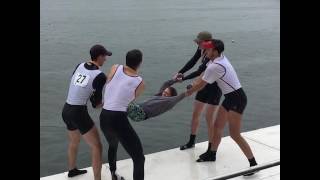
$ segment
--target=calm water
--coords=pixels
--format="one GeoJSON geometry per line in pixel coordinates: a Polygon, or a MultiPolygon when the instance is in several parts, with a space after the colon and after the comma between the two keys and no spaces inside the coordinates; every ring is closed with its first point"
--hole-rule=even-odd
{"type": "MultiPolygon", "coordinates": [[[[199,31],[206,30],[213,32],[215,37],[224,40],[226,49],[225,54],[234,66],[248,97],[248,103],[243,122],[243,131],[247,131],[278,124],[280,123],[280,9],[279,0],[264,1],[260,0],[211,0],[163,0],[159,1],[149,0],[97,0],[93,1],[83,0],[41,0],[40,37],[40,54],[41,60],[40,73],[41,77],[40,92],[40,177],[66,171],[67,166],[66,159],[67,142],[66,129],[61,117],[61,110],[65,100],[70,76],[76,64],[88,59],[90,46],[96,43],[101,43],[111,50],[114,54],[102,69],[107,72],[111,65],[117,63],[124,63],[125,54],[129,49],[140,48],[144,54],[144,60],[141,72],[147,84],[147,88],[144,95],[137,100],[142,101],[157,91],[163,81],[169,78],[194,54],[196,47],[192,40],[199,31]]],[[[189,135],[193,97],[184,100],[171,111],[163,115],[145,122],[132,123],[141,139],[146,154],[176,147],[186,142],[189,135]]],[[[78,167],[85,167],[90,166],[90,159],[89,148],[82,142],[79,152],[78,161],[78,167]]],[[[202,118],[197,141],[207,141],[206,121],[202,118]]],[[[101,110],[90,110],[93,118],[99,127],[98,116],[101,110]]],[[[118,155],[119,159],[129,158],[121,146],[118,155]]],[[[108,146],[103,136],[104,153],[103,162],[107,161],[106,150],[108,146]]],[[[176,86],[179,91],[183,90],[187,83],[176,86]]]]}

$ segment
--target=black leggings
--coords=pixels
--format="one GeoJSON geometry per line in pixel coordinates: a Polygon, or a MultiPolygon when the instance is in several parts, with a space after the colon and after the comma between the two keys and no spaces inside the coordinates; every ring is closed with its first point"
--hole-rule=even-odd
{"type": "Polygon", "coordinates": [[[127,118],[127,113],[118,111],[111,111],[103,109],[100,115],[100,127],[103,133],[109,144],[108,155],[110,170],[112,172],[116,171],[117,151],[119,141],[127,152],[131,157],[133,161],[134,165],[133,178],[135,180],[144,180],[144,166],[145,158],[143,152],[142,145],[138,136],[133,128],[129,122],[127,118]]]}

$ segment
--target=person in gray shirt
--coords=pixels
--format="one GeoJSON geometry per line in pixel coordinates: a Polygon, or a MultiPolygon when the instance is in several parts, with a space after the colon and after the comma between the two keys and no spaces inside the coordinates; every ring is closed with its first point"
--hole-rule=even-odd
{"type": "MultiPolygon", "coordinates": [[[[131,102],[129,105],[127,110],[128,116],[131,120],[136,121],[143,121],[150,118],[161,115],[171,109],[179,102],[187,96],[188,95],[184,92],[178,95],[176,89],[172,87],[171,86],[178,81],[174,80],[169,80],[165,82],[164,82],[157,94],[156,94],[147,100],[141,103],[137,103],[131,102]]],[[[187,89],[191,88],[191,85],[187,85],[187,89]]]]}

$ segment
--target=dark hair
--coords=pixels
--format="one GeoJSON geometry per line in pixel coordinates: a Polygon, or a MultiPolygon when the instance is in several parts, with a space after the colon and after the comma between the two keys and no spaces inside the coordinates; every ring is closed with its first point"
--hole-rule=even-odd
{"type": "Polygon", "coordinates": [[[222,40],[217,39],[213,39],[212,42],[214,44],[215,48],[218,52],[220,55],[224,50],[224,44],[222,40]]]}
{"type": "Polygon", "coordinates": [[[140,50],[136,49],[135,49],[133,50],[132,50],[128,52],[127,51],[126,58],[126,65],[131,68],[135,70],[138,68],[142,61],[142,52],[140,50]]]}
{"type": "Polygon", "coordinates": [[[177,96],[177,90],[173,87],[168,87],[170,91],[171,96],[177,96]]]}
{"type": "Polygon", "coordinates": [[[109,56],[113,55],[111,54],[113,53],[105,49],[105,47],[101,45],[97,44],[93,46],[92,46],[90,50],[90,51],[91,60],[95,61],[100,55],[106,56],[105,55],[109,56]]]}

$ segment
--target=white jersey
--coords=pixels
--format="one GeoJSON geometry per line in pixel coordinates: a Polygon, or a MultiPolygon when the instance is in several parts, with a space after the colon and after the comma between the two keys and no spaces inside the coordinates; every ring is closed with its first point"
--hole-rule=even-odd
{"type": "Polygon", "coordinates": [[[139,76],[130,76],[124,73],[124,69],[123,65],[119,65],[114,75],[105,88],[104,99],[104,104],[103,109],[108,110],[115,111],[119,111],[126,112],[127,110],[128,104],[135,99],[135,94],[136,90],[141,83],[143,79],[139,76]]]}
{"type": "Polygon", "coordinates": [[[234,69],[227,58],[223,55],[220,56],[212,61],[211,59],[208,63],[208,65],[202,78],[205,81],[210,84],[216,81],[223,94],[227,94],[234,91],[239,89],[241,86],[240,82],[234,69]]]}
{"type": "Polygon", "coordinates": [[[93,81],[96,77],[98,75],[103,72],[99,70],[89,70],[84,67],[85,63],[81,63],[77,68],[74,73],[72,77],[70,82],[68,94],[66,102],[71,105],[86,105],[88,100],[92,94],[94,90],[92,86],[93,81]]]}

